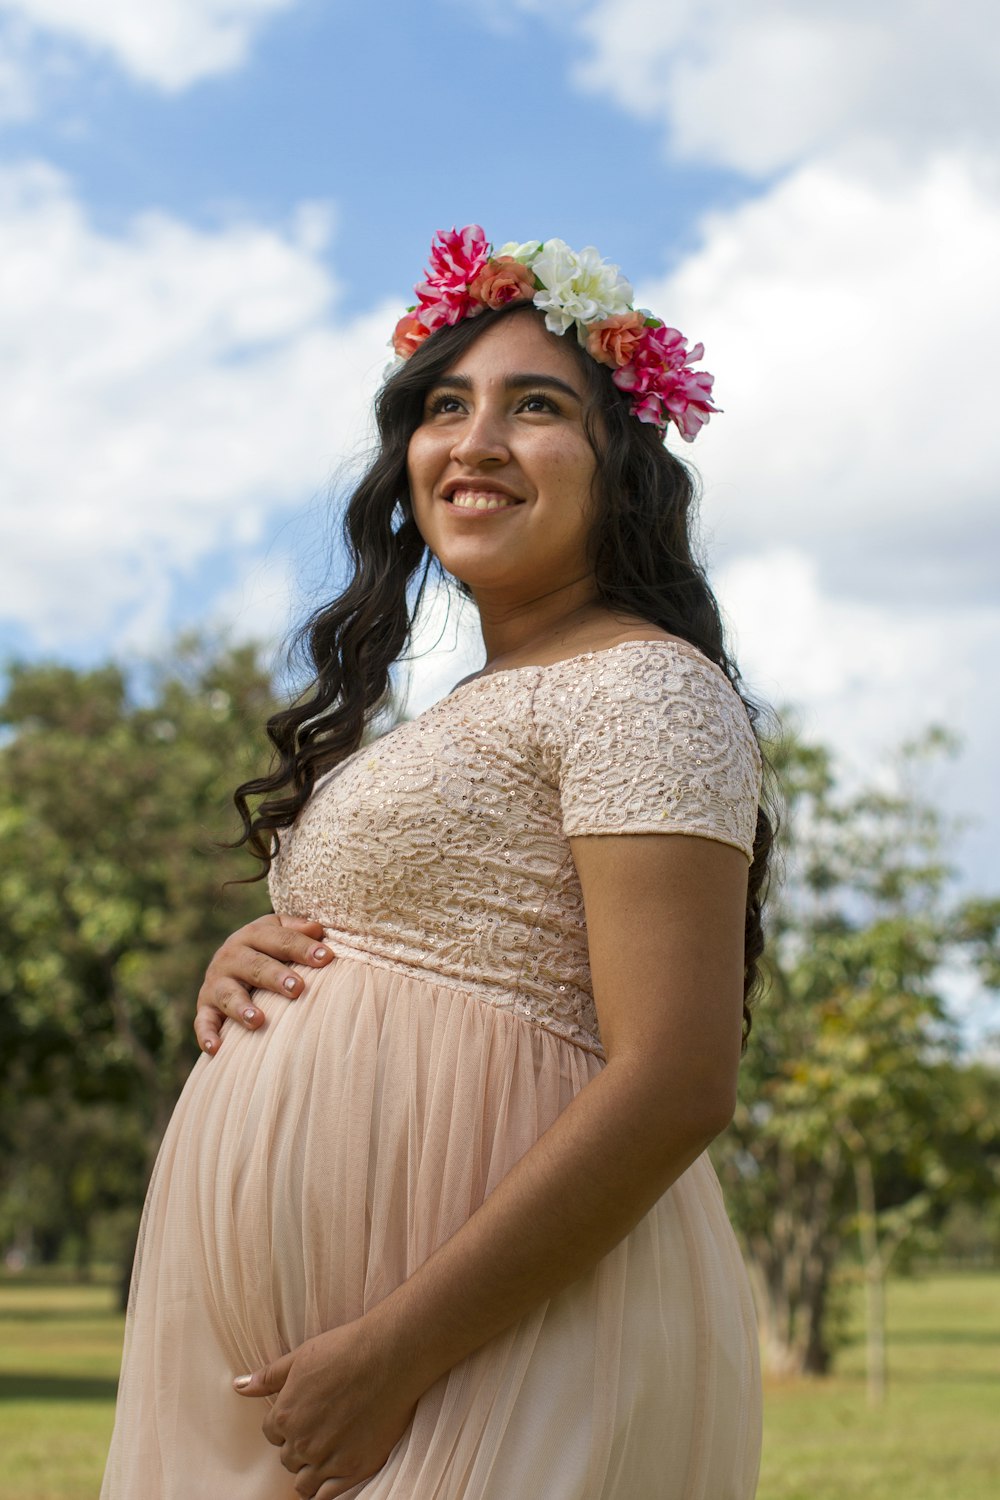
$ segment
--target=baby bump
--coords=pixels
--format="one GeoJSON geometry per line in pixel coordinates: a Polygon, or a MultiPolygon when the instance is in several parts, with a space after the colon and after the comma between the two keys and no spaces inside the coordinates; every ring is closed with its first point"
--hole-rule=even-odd
{"type": "Polygon", "coordinates": [[[312,974],[309,995],[294,1003],[260,992],[253,998],[267,1016],[265,1027],[254,1034],[229,1022],[217,1057],[198,1060],[165,1137],[152,1188],[150,1208],[160,1222],[145,1235],[172,1251],[174,1277],[201,1288],[205,1313],[234,1368],[251,1368],[318,1332],[363,1312],[366,1276],[371,1119],[377,1083],[377,1038],[372,1035],[372,1013],[344,988],[342,969],[337,983],[318,984],[312,974]]]}
{"type": "Polygon", "coordinates": [[[435,982],[344,959],[311,978],[308,994],[294,1003],[263,993],[255,998],[268,1015],[264,1030],[251,1033],[230,1024],[218,1055],[199,1060],[175,1113],[158,1168],[159,1235],[174,1239],[179,1276],[194,1277],[203,1290],[206,1313],[234,1368],[251,1368],[329,1327],[359,1316],[406,1278],[467,1220],[491,1190],[601,1065],[592,1055],[505,1011],[435,982]]]}

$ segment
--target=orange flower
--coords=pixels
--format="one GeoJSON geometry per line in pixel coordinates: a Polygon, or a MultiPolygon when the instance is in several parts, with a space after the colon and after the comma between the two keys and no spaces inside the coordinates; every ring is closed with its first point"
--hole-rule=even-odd
{"type": "Polygon", "coordinates": [[[488,308],[498,308],[512,302],[533,300],[535,290],[535,278],[530,268],[508,256],[502,256],[488,261],[469,286],[469,294],[488,308]]]}
{"type": "Polygon", "coordinates": [[[621,367],[631,362],[645,331],[645,316],[637,312],[627,312],[622,314],[615,314],[589,327],[586,347],[587,352],[597,361],[612,367],[621,367]]]}
{"type": "Polygon", "coordinates": [[[414,315],[406,314],[399,320],[393,333],[392,344],[396,354],[405,359],[410,357],[429,334],[430,330],[414,315]]]}

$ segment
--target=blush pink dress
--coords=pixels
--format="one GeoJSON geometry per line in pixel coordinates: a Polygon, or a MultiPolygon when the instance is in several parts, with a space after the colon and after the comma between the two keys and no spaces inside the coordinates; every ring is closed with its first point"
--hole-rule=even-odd
{"type": "MultiPolygon", "coordinates": [[[[196,1063],[164,1138],[147,1198],[130,1303],[121,1387],[102,1500],[293,1500],[292,1481],[260,1431],[264,1405],[235,1395],[230,1382],[331,1326],[362,1316],[454,1233],[605,1063],[590,978],[584,907],[568,838],[590,834],[686,833],[751,850],[760,780],[760,758],[742,705],[723,674],[690,645],[646,641],[482,676],[358,751],[321,781],[283,846],[270,880],[274,910],[322,921],[337,957],[296,1003],[259,993],[268,1024],[255,1034],[228,1024],[221,1053],[196,1063]]],[[[422,1396],[411,1425],[378,1474],[349,1492],[359,1500],[750,1500],[756,1490],[761,1421],[757,1339],[747,1278],[711,1164],[703,1154],[594,1269],[452,1369],[422,1396]]]]}

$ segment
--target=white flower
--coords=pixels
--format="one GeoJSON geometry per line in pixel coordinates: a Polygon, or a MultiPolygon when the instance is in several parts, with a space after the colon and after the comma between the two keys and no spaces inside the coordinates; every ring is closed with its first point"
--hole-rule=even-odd
{"type": "Polygon", "coordinates": [[[532,270],[543,285],[534,298],[534,304],[546,314],[546,326],[552,333],[563,335],[575,321],[581,344],[586,342],[585,325],[631,310],[633,294],[632,285],[621,275],[619,266],[604,261],[594,247],[587,247],[579,252],[573,252],[563,240],[553,239],[545,242],[532,264],[532,270]]]}
{"type": "Polygon", "coordinates": [[[531,266],[535,258],[542,247],[541,242],[534,240],[519,244],[515,242],[508,242],[495,252],[496,257],[509,256],[527,266],[531,266]]]}

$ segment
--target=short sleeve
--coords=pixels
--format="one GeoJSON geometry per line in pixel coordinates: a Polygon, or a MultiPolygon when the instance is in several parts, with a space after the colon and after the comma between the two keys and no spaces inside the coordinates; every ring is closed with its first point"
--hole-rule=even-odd
{"type": "Polygon", "coordinates": [[[536,684],[532,706],[534,725],[547,774],[558,787],[565,836],[662,832],[691,834],[733,845],[752,858],[761,780],[761,757],[744,705],[724,674],[693,647],[666,642],[631,642],[545,668],[536,684]]]}

